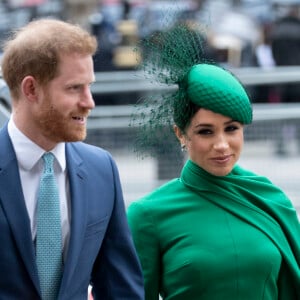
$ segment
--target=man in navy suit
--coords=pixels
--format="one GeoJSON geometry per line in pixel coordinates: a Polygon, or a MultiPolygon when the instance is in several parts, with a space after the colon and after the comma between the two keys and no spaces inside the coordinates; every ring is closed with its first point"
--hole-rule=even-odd
{"type": "Polygon", "coordinates": [[[144,298],[142,273],[127,222],[117,167],[110,154],[104,150],[82,142],[86,136],[86,123],[88,114],[95,105],[90,90],[91,83],[95,80],[92,57],[96,50],[97,43],[94,37],[84,30],[74,25],[58,20],[42,19],[31,22],[21,29],[5,43],[2,64],[3,76],[10,90],[12,101],[12,114],[10,119],[0,132],[0,299],[44,299],[41,295],[41,287],[36,258],[37,208],[39,182],[43,168],[41,158],[45,152],[50,152],[55,156],[54,165],[55,175],[59,190],[62,244],[61,252],[63,267],[59,290],[53,299],[68,300],[79,300],[88,298],[88,287],[92,287],[93,299],[139,300],[144,298]]]}

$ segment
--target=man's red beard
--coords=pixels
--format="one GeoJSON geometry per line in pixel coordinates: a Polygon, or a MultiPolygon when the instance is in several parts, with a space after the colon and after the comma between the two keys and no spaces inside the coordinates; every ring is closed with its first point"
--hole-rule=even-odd
{"type": "Polygon", "coordinates": [[[67,116],[65,116],[62,112],[58,110],[45,98],[44,100],[44,104],[38,116],[36,116],[36,121],[43,135],[52,141],[57,143],[62,142],[70,142],[81,141],[86,138],[86,126],[82,125],[77,125],[73,120],[72,116],[87,116],[90,110],[82,110],[75,113],[72,113],[67,116]]]}

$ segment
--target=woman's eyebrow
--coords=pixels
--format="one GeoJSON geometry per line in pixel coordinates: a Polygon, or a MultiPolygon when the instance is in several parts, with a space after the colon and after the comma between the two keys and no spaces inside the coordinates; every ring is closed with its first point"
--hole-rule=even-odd
{"type": "Polygon", "coordinates": [[[194,128],[201,127],[212,127],[215,125],[208,123],[199,123],[193,127],[196,127],[194,128]]]}
{"type": "MultiPolygon", "coordinates": [[[[207,127],[213,127],[214,125],[210,123],[199,123],[193,127],[202,127],[200,126],[207,127]]],[[[238,121],[231,119],[227,121],[222,124],[226,125],[230,124],[234,122],[238,122],[238,121]]]]}

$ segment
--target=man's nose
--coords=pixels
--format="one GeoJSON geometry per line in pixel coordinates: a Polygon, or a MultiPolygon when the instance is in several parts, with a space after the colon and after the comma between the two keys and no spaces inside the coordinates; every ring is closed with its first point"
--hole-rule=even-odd
{"type": "Polygon", "coordinates": [[[84,89],[83,94],[81,100],[81,105],[89,109],[93,109],[95,106],[95,102],[92,95],[90,87],[89,86],[84,89]]]}

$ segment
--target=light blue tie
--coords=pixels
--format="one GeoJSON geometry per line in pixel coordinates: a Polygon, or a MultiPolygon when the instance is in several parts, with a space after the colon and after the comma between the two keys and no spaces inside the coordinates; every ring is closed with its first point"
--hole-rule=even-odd
{"type": "Polygon", "coordinates": [[[37,213],[37,224],[36,247],[36,259],[41,290],[43,300],[52,300],[57,299],[62,273],[62,240],[60,216],[60,209],[58,188],[54,174],[53,167],[53,162],[54,158],[53,154],[48,152],[43,155],[44,165],[44,171],[41,178],[38,196],[37,213]]]}

